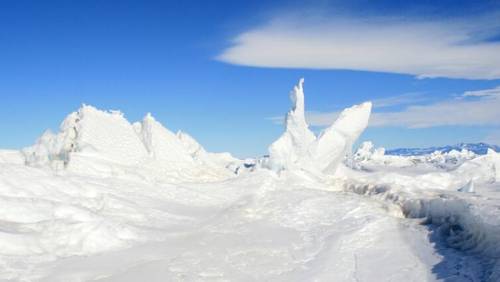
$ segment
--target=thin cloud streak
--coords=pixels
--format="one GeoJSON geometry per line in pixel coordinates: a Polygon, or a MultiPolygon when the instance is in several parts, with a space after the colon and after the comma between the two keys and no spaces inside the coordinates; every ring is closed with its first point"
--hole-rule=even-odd
{"type": "Polygon", "coordinates": [[[424,94],[419,92],[414,92],[416,93],[408,93],[396,96],[372,100],[373,108],[385,108],[389,107],[405,105],[418,103],[428,101],[429,97],[425,96],[424,94]]]}
{"type": "Polygon", "coordinates": [[[484,31],[498,30],[497,16],[480,19],[470,19],[466,22],[438,22],[434,21],[422,22],[415,22],[391,19],[342,19],[313,21],[297,17],[278,17],[264,25],[239,34],[232,41],[233,45],[222,52],[216,59],[230,64],[260,67],[283,68],[334,69],[344,69],[407,74],[414,75],[420,78],[433,77],[440,77],[474,79],[500,79],[500,43],[493,41],[482,41],[484,31]]]}
{"type": "MultiPolygon", "coordinates": [[[[374,109],[379,109],[393,107],[397,106],[401,106],[429,101],[430,99],[425,93],[419,92],[412,92],[400,95],[394,96],[378,99],[371,100],[374,109]]],[[[329,112],[329,113],[310,111],[306,113],[306,117],[310,125],[315,126],[328,126],[337,118],[340,113],[340,111],[329,112]]],[[[276,124],[284,124],[284,116],[277,116],[266,118],[276,124]]]]}

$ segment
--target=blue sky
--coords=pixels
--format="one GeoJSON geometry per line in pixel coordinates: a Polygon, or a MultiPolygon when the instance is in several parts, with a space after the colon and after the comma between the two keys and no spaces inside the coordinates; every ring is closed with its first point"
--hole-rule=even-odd
{"type": "Polygon", "coordinates": [[[0,148],[19,148],[32,144],[46,128],[57,129],[64,117],[84,103],[103,109],[120,109],[130,121],[139,120],[149,111],[169,129],[187,131],[210,151],[229,151],[241,157],[265,154],[267,147],[283,130],[277,118],[285,114],[289,107],[288,93],[300,77],[305,77],[306,106],[312,128],[319,130],[334,119],[337,112],[345,107],[368,100],[375,101],[374,118],[361,139],[389,148],[439,145],[485,141],[500,144],[500,89],[494,90],[500,83],[500,6],[497,1],[425,1],[409,4],[404,1],[333,1],[310,1],[305,5],[297,1],[151,1],[0,1],[0,148]]]}

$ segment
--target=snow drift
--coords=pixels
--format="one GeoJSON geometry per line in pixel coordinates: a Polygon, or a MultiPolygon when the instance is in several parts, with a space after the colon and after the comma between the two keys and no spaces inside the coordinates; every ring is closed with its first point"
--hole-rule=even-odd
{"type": "Polygon", "coordinates": [[[372,104],[368,102],[345,109],[334,123],[317,136],[310,130],[305,118],[305,112],[304,93],[303,88],[304,81],[302,78],[290,93],[292,104],[292,108],[286,117],[285,133],[269,147],[269,158],[268,167],[276,171],[287,170],[294,170],[298,169],[314,173],[322,173],[331,174],[335,173],[337,166],[342,162],[344,158],[350,151],[354,142],[368,125],[372,104]]]}

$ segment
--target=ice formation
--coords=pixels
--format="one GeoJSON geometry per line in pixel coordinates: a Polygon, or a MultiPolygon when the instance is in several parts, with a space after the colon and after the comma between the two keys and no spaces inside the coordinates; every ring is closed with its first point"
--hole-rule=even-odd
{"type": "Polygon", "coordinates": [[[427,154],[411,156],[387,155],[385,148],[375,148],[373,143],[369,141],[361,143],[361,145],[352,157],[353,164],[359,168],[367,169],[369,170],[376,169],[376,166],[388,166],[397,168],[412,167],[418,167],[423,168],[426,166],[432,168],[437,168],[445,170],[450,170],[456,168],[467,161],[478,157],[475,153],[466,149],[462,149],[461,151],[453,150],[446,152],[437,151],[427,154]]]}
{"type": "Polygon", "coordinates": [[[126,174],[132,171],[140,177],[152,178],[156,179],[161,178],[171,179],[176,175],[179,180],[186,180],[210,175],[210,179],[224,178],[234,174],[234,163],[238,162],[228,153],[218,154],[206,152],[193,138],[184,133],[175,134],[156,121],[152,115],[148,113],[141,122],[130,124],[124,117],[122,113],[115,111],[105,112],[84,104],[77,112],[71,113],[61,124],[59,133],[55,134],[48,131],[41,136],[34,145],[22,150],[27,165],[42,167],[47,166],[57,170],[114,175],[118,173],[126,174]]]}
{"type": "Polygon", "coordinates": [[[142,143],[135,133],[132,127],[120,112],[102,112],[91,106],[84,105],[76,112],[71,113],[62,123],[58,134],[53,134],[48,131],[44,133],[34,146],[27,148],[23,150],[28,165],[44,165],[49,164],[57,167],[61,167],[61,163],[68,166],[72,153],[78,153],[94,155],[123,164],[136,164],[146,157],[146,151],[142,143]]]}
{"type": "Polygon", "coordinates": [[[288,170],[303,170],[314,173],[322,173],[331,174],[335,173],[337,167],[343,160],[346,154],[350,153],[352,146],[355,141],[368,125],[371,109],[371,102],[366,102],[344,110],[340,114],[336,121],[328,128],[323,131],[319,136],[315,136],[309,128],[305,118],[305,112],[304,93],[303,88],[304,81],[302,78],[290,93],[292,104],[292,108],[286,117],[285,133],[269,147],[269,162],[268,166],[275,171],[288,170]]]}
{"type": "Polygon", "coordinates": [[[148,113],[140,124],[135,126],[136,130],[138,130],[140,136],[143,142],[145,147],[151,156],[160,163],[169,164],[174,164],[177,166],[183,166],[194,167],[194,160],[191,154],[186,149],[176,134],[175,134],[166,128],[154,119],[150,113],[148,113]]]}

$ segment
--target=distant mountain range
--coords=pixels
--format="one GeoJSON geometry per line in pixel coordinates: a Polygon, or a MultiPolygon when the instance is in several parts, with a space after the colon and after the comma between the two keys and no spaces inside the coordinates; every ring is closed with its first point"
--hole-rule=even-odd
{"type": "Polygon", "coordinates": [[[456,150],[461,151],[462,149],[466,149],[473,152],[477,154],[482,154],[480,155],[486,154],[488,149],[492,149],[497,152],[500,152],[500,146],[492,145],[484,143],[459,143],[461,144],[443,146],[439,147],[419,148],[401,148],[386,150],[386,154],[389,155],[412,156],[413,155],[423,155],[432,153],[436,151],[440,151],[445,153],[452,150],[456,150]]]}

